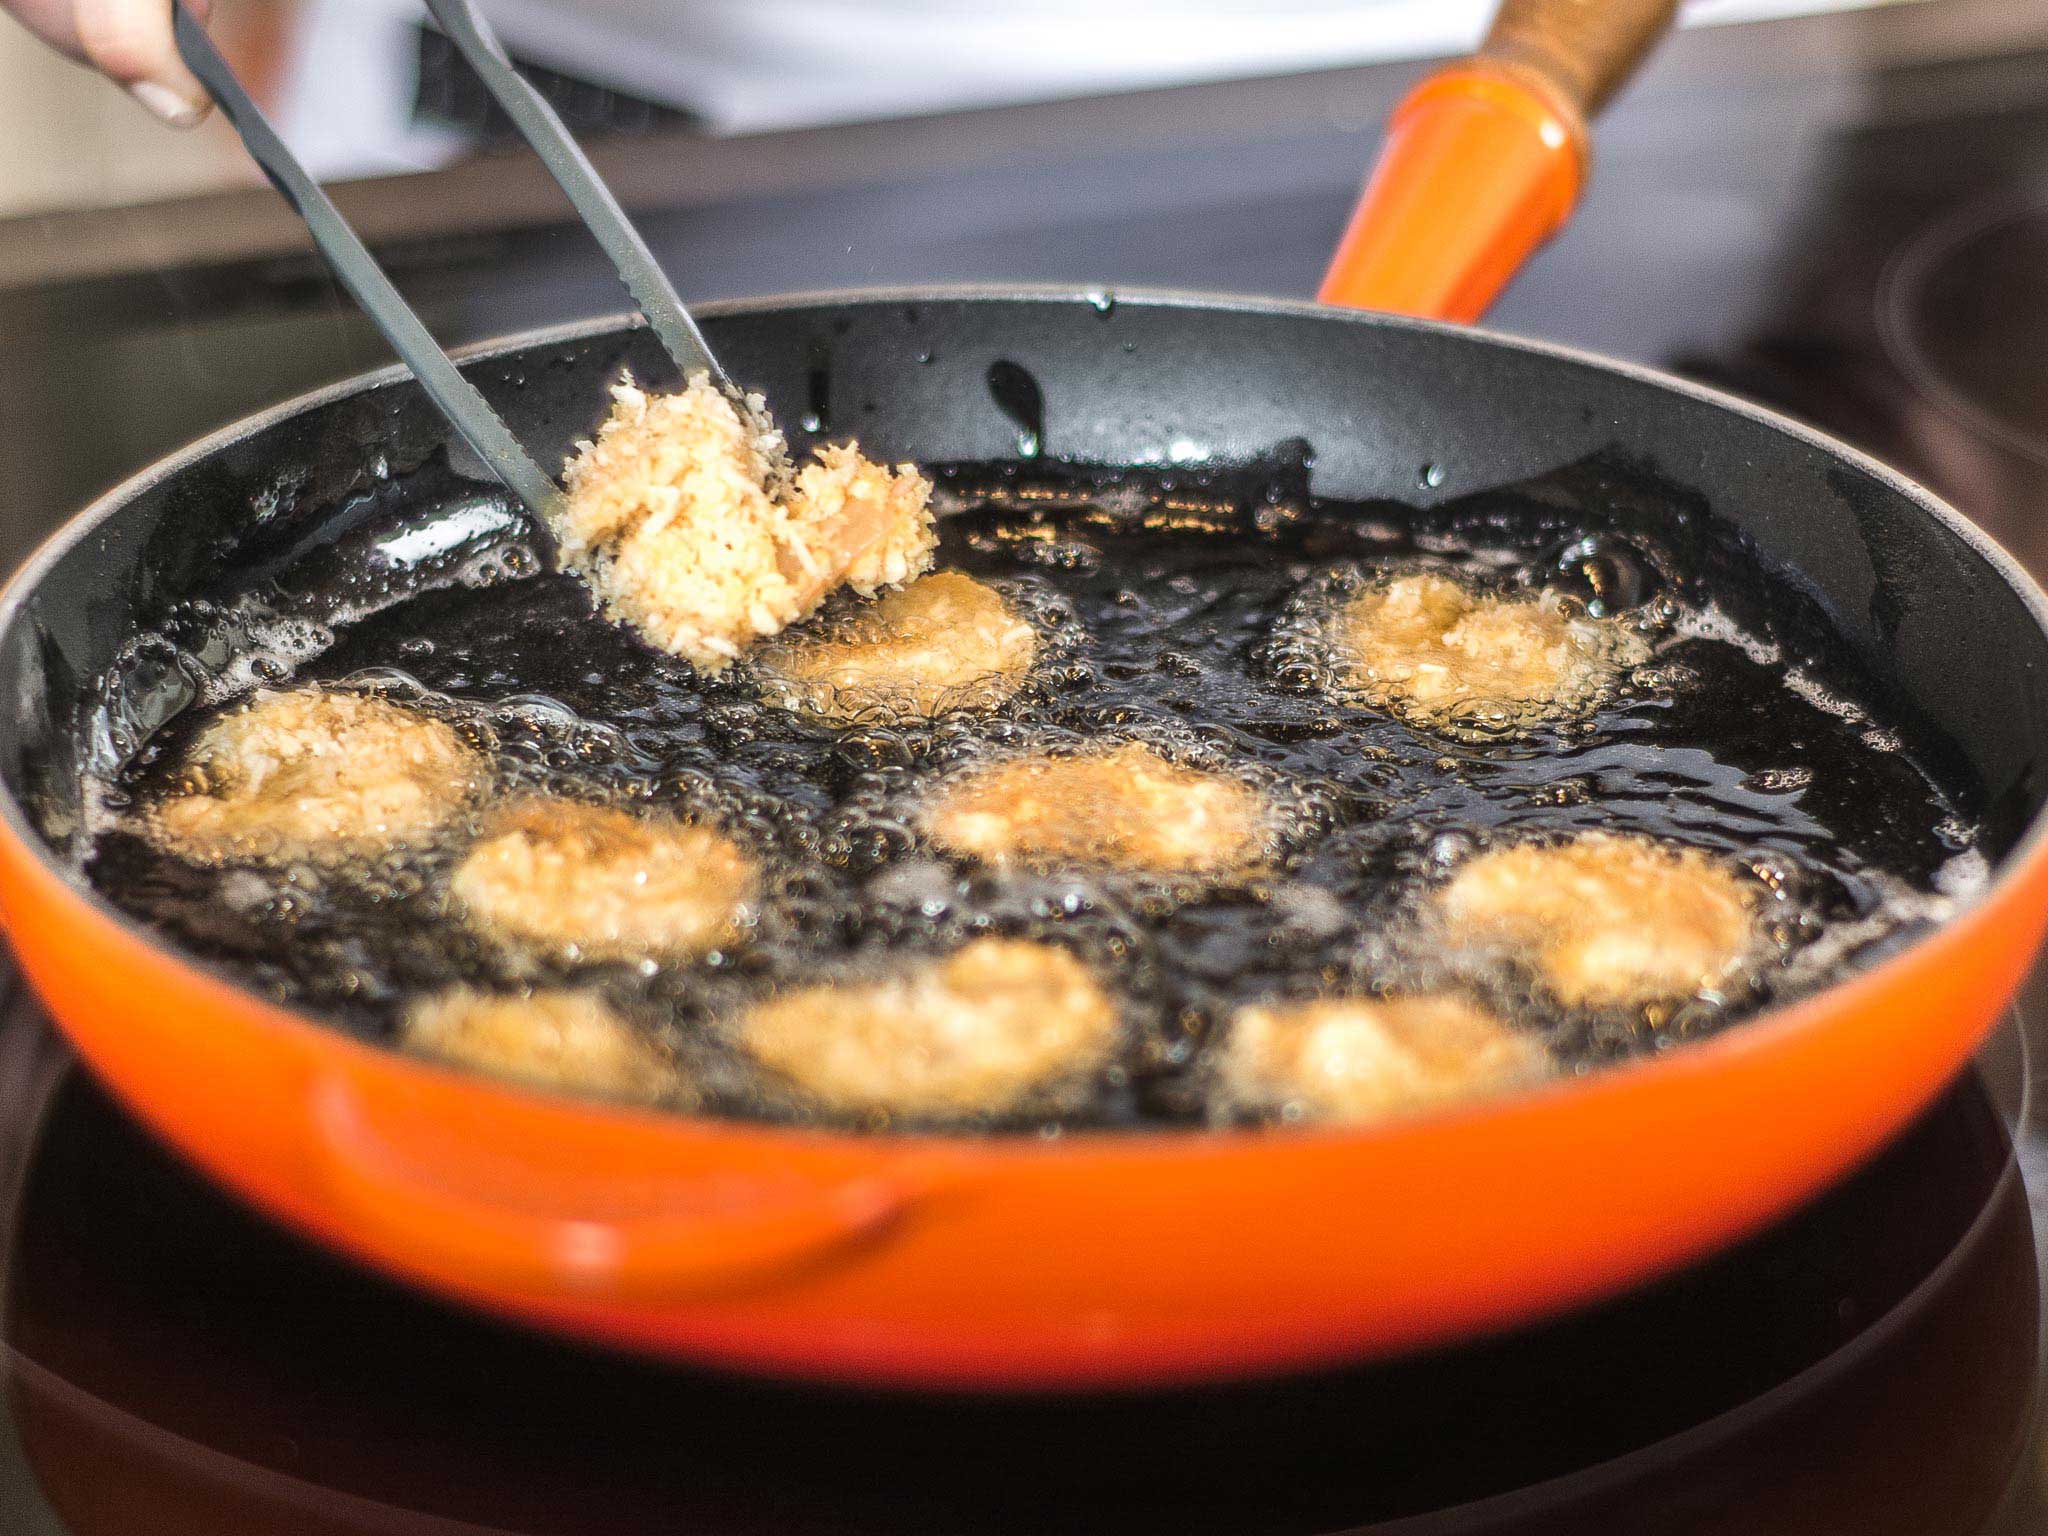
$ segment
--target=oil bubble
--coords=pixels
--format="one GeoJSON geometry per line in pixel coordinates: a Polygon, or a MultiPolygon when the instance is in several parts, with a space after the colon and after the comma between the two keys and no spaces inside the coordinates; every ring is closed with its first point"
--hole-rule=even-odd
{"type": "MultiPolygon", "coordinates": [[[[609,1000],[688,1064],[707,1111],[873,1131],[902,1123],[890,1114],[847,1117],[770,1096],[719,1030],[757,1000],[825,974],[875,976],[988,937],[1061,945],[1116,995],[1123,1036],[1113,1067],[1076,1096],[985,1127],[1036,1136],[1079,1125],[1209,1124],[1209,1066],[1236,1010],[1260,999],[1455,991],[1541,1038],[1563,1075],[1686,1043],[1816,987],[1923,930],[1990,878],[1975,823],[1920,779],[1911,734],[1873,716],[1851,672],[1756,625],[1750,590],[1687,558],[1683,517],[1617,530],[1593,506],[1505,496],[1419,508],[1328,505],[1204,452],[1177,468],[1096,476],[1027,459],[946,477],[939,563],[1000,587],[1040,639],[1029,677],[1003,705],[904,725],[828,724],[769,706],[738,668],[715,680],[650,652],[593,612],[586,592],[548,571],[530,531],[498,502],[485,532],[397,572],[365,543],[338,556],[352,576],[333,591],[260,591],[180,609],[131,647],[102,688],[89,748],[112,775],[95,789],[91,877],[126,908],[271,996],[373,1039],[390,1039],[406,998],[454,983],[501,988],[560,983],[559,965],[492,954],[449,918],[450,874],[498,799],[542,792],[712,824],[759,863],[760,891],[741,933],[687,965],[643,956],[587,970],[609,1000]],[[177,865],[131,831],[178,773],[188,734],[213,708],[293,679],[373,690],[444,720],[492,763],[492,797],[435,843],[341,868],[177,865]],[[1751,893],[1758,942],[1739,969],[1693,995],[1630,1009],[1563,1006],[1526,962],[1445,942],[1432,917],[1436,892],[1487,850],[1614,826],[1712,857],[1751,893]],[[1222,881],[1083,859],[1081,867],[994,867],[937,846],[926,811],[938,787],[1023,754],[1108,752],[1125,745],[1249,788],[1261,809],[1259,858],[1222,881]],[[1440,731],[1351,686],[1328,617],[1359,592],[1416,571],[1442,573],[1475,592],[1552,605],[1566,623],[1615,624],[1653,654],[1567,719],[1483,688],[1459,698],[1440,731]],[[1788,721],[1760,746],[1755,721],[1788,721]]],[[[411,548],[453,536],[450,512],[411,548]]]]}

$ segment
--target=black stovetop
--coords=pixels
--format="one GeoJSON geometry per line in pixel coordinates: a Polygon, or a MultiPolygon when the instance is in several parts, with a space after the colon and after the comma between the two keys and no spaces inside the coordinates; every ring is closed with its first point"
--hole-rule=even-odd
{"type": "MultiPolygon", "coordinates": [[[[1894,1146],[1794,1219],[1698,1268],[1605,1306],[1467,1348],[1379,1366],[1201,1391],[1085,1398],[973,1400],[825,1390],[703,1374],[555,1344],[444,1305],[329,1259],[245,1212],[160,1151],[78,1073],[58,1075],[16,1215],[6,1356],[20,1456],[77,1532],[501,1531],[553,1536],[592,1532],[1308,1532],[1388,1521],[1396,1531],[1815,1530],[1817,1514],[1865,1536],[1966,1528],[2004,1497],[2031,1404],[2037,1316],[2032,1229],[2005,1122],[1979,1076],[1963,1079],[1894,1146]]],[[[0,1028],[20,1039],[43,1028],[25,1006],[0,1028]]]]}
{"type": "MultiPolygon", "coordinates": [[[[1504,1338],[1392,1364],[1209,1392],[1004,1402],[827,1392],[678,1370],[549,1342],[419,1297],[318,1254],[240,1210],[169,1159],[74,1068],[33,1004],[8,982],[0,1015],[1,1363],[13,1412],[0,1425],[0,1531],[32,1533],[518,1533],[1064,1530],[2015,1533],[2048,1529],[2048,1441],[2036,1417],[2048,1157],[2025,1104],[2030,1050],[2048,1045],[2048,999],[2026,1000],[1973,1069],[1888,1150],[1809,1208],[1749,1244],[1638,1294],[1504,1338]]],[[[1684,38],[1605,127],[1596,190],[1572,231],[1519,282],[1495,316],[1500,325],[1659,362],[1786,406],[1900,463],[2048,571],[2048,22],[2026,35],[2002,0],[1945,2],[1684,38]]],[[[1367,70],[737,142],[644,136],[601,157],[692,297],[875,282],[1009,278],[1306,293],[1343,219],[1378,118],[1408,72],[1367,70]]],[[[204,428],[383,357],[265,195],[256,192],[138,211],[0,223],[0,450],[9,468],[0,561],[10,561],[90,492],[204,428]]],[[[455,341],[618,307],[603,267],[516,163],[488,162],[344,194],[442,336],[455,341]]]]}

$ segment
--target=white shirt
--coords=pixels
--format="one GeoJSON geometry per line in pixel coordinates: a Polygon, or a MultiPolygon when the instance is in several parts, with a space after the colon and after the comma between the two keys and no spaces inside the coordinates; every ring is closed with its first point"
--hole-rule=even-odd
{"type": "MultiPolygon", "coordinates": [[[[484,9],[515,56],[695,114],[715,133],[743,133],[1110,92],[1201,80],[1256,76],[1467,52],[1483,32],[1496,0],[484,0],[484,9]]],[[[308,0],[283,117],[293,146],[324,176],[356,175],[439,163],[454,151],[451,137],[409,123],[418,0],[308,0]]],[[[1883,0],[1688,0],[1685,24],[1708,24],[1854,7],[1883,0]]]]}

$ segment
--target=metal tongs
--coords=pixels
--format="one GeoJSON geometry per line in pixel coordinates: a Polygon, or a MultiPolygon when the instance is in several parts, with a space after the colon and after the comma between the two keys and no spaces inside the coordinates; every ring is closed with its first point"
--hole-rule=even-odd
{"type": "MultiPolygon", "coordinates": [[[[220,107],[259,166],[304,221],[326,262],[406,363],[444,417],[536,518],[546,518],[562,497],[558,484],[522,447],[490,404],[459,370],[399,293],[320,186],[281,140],[183,0],[172,0],[175,39],[180,54],[220,107]]],[[[697,325],[645,242],[552,107],[516,70],[472,0],[425,0],[427,8],[556,180],[605,252],[659,341],[685,377],[702,371],[749,416],[745,397],[714,356],[697,325]]]]}

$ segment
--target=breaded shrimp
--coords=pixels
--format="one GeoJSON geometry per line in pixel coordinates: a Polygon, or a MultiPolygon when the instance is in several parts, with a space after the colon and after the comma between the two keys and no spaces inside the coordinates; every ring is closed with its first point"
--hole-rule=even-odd
{"type": "Polygon", "coordinates": [[[804,987],[757,1006],[738,1020],[737,1037],[751,1057],[810,1099],[835,1110],[940,1117],[1004,1112],[1097,1071],[1109,1054],[1119,1025],[1117,1008],[1078,960],[1051,945],[990,938],[973,941],[943,961],[926,961],[881,979],[804,987]]]}
{"type": "Polygon", "coordinates": [[[642,815],[565,799],[537,796],[515,801],[495,812],[451,878],[450,892],[463,917],[478,931],[500,942],[587,961],[691,958],[729,941],[739,933],[758,884],[753,862],[724,834],[662,815],[642,815]]]}
{"type": "Polygon", "coordinates": [[[636,1102],[689,1099],[683,1079],[669,1053],[637,1031],[594,993],[566,990],[541,991],[525,995],[488,994],[460,987],[414,1002],[405,1015],[401,1033],[408,1049],[526,1084],[636,1102]]]}
{"type": "Polygon", "coordinates": [[[1297,1109],[1305,1117],[1353,1122],[1373,1120],[1492,1093],[1538,1079],[1550,1071],[1550,1055],[1538,1039],[1511,1029],[1475,1004],[1447,993],[1389,999],[1341,998],[1251,1006],[1236,1013],[1219,1057],[1217,1085],[1227,1108],[1257,1110],[1297,1109]]]}
{"type": "Polygon", "coordinates": [[[1552,994],[1570,1006],[1627,1006],[1685,997],[1726,983],[1759,944],[1755,891],[1719,862],[1696,850],[1664,846],[1646,837],[1595,832],[1556,846],[1522,845],[1481,854],[1464,865],[1440,894],[1437,905],[1454,942],[1507,951],[1530,963],[1552,994]]]}
{"type": "Polygon", "coordinates": [[[1422,572],[1377,583],[1351,598],[1333,618],[1328,633],[1346,685],[1372,704],[1416,725],[1458,733],[1484,734],[1588,714],[1608,696],[1622,671],[1647,659],[1647,649],[1640,637],[1613,619],[1597,619],[1575,610],[1554,593],[1522,598],[1486,595],[1442,574],[1422,572]]]}
{"type": "Polygon", "coordinates": [[[1111,866],[1156,873],[1223,878],[1255,867],[1270,851],[1270,814],[1263,795],[1249,783],[1225,774],[1177,765],[1142,745],[1128,743],[1109,749],[1062,756],[1040,751],[970,770],[942,787],[922,813],[925,829],[940,846],[996,864],[1111,866]]]}
{"type": "Polygon", "coordinates": [[[785,634],[763,646],[755,659],[770,698],[786,707],[836,722],[898,723],[929,718],[951,710],[994,708],[1013,696],[1038,652],[1036,631],[993,589],[954,571],[926,575],[862,609],[846,624],[827,634],[785,634]]]}
{"type": "Polygon", "coordinates": [[[148,809],[142,823],[146,835],[163,848],[195,863],[236,860],[333,862],[376,857],[392,848],[428,841],[482,791],[490,776],[490,765],[452,726],[377,697],[308,687],[285,692],[258,692],[250,703],[207,724],[187,754],[180,790],[148,809]]]}
{"type": "Polygon", "coordinates": [[[783,449],[779,433],[759,434],[702,374],[676,395],[648,395],[626,381],[613,388],[614,408],[594,440],[582,445],[565,470],[566,502],[554,525],[562,563],[589,583],[611,615],[635,628],[654,645],[716,672],[752,642],[806,616],[842,583],[864,597],[927,570],[937,540],[928,506],[930,486],[910,465],[893,471],[865,460],[851,445],[826,447],[796,473],[784,500],[773,499],[767,480],[783,449]]]}

